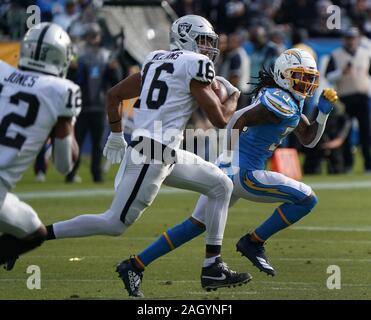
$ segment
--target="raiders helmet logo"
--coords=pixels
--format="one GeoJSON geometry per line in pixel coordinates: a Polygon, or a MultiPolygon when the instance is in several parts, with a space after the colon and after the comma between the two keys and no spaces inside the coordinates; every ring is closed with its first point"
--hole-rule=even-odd
{"type": "Polygon", "coordinates": [[[191,24],[184,22],[186,23],[180,23],[178,26],[178,34],[182,37],[186,36],[190,30],[192,26],[191,24]]]}

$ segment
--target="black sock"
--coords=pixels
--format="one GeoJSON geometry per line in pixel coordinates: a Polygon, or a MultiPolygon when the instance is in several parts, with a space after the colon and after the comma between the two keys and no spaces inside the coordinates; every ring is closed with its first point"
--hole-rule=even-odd
{"type": "Polygon", "coordinates": [[[220,254],[221,250],[221,245],[206,245],[206,252],[209,253],[217,255],[220,254]]]}
{"type": "Polygon", "coordinates": [[[19,239],[11,235],[5,234],[0,237],[0,264],[2,264],[9,260],[17,257],[21,254],[25,253],[39,246],[43,243],[44,239],[38,238],[31,240],[27,240],[19,239]]]}
{"type": "Polygon", "coordinates": [[[56,239],[54,232],[53,225],[49,225],[47,226],[46,227],[47,231],[47,235],[46,240],[51,240],[56,239]]]}

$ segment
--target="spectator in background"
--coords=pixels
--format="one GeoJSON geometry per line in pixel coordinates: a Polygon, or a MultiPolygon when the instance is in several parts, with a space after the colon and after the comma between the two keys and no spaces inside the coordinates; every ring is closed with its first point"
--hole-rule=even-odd
{"type": "Polygon", "coordinates": [[[304,174],[321,174],[321,165],[324,159],[326,161],[328,174],[340,174],[345,172],[343,149],[343,145],[351,129],[351,121],[345,112],[343,104],[338,101],[330,115],[327,121],[325,130],[319,143],[313,148],[304,148],[305,159],[304,164],[304,174]]]}
{"type": "Polygon", "coordinates": [[[79,15],[77,11],[76,0],[65,0],[65,5],[64,12],[58,14],[54,16],[53,21],[53,23],[55,23],[59,25],[67,32],[69,28],[73,21],[76,20],[79,15]]]}
{"type": "Polygon", "coordinates": [[[206,17],[215,28],[218,33],[225,33],[229,34],[245,26],[249,22],[248,15],[248,1],[240,0],[203,0],[201,6],[203,14],[202,15],[206,17]]]}
{"type": "Polygon", "coordinates": [[[280,7],[282,3],[282,0],[256,0],[250,2],[248,15],[249,19],[248,25],[260,24],[265,26],[269,28],[273,26],[275,18],[280,7]]]}
{"type": "Polygon", "coordinates": [[[282,4],[276,16],[276,22],[281,23],[292,24],[293,29],[298,28],[303,28],[307,30],[311,30],[317,18],[317,14],[316,5],[317,1],[309,0],[286,0],[281,2],[282,4]]]}
{"type": "Polygon", "coordinates": [[[53,15],[55,11],[55,8],[58,7],[63,6],[64,2],[64,0],[36,0],[36,5],[40,8],[41,14],[41,21],[44,22],[51,22],[53,18],[53,15]]]}
{"type": "Polygon", "coordinates": [[[23,1],[17,0],[11,2],[9,9],[5,15],[6,20],[6,24],[10,38],[11,40],[17,40],[23,37],[26,31],[26,22],[27,16],[23,1]]]}
{"type": "Polygon", "coordinates": [[[317,55],[313,49],[310,46],[305,43],[308,39],[308,34],[307,30],[300,28],[295,28],[292,33],[292,37],[291,38],[292,42],[292,46],[295,48],[299,48],[304,50],[311,54],[317,62],[317,55]]]}
{"type": "Polygon", "coordinates": [[[202,15],[201,9],[201,5],[200,1],[188,0],[180,0],[175,2],[172,6],[174,10],[179,17],[186,15],[193,14],[199,15],[200,14],[202,15]]]}
{"type": "MultiPolygon", "coordinates": [[[[246,94],[248,93],[250,78],[250,59],[247,54],[245,49],[242,47],[243,39],[243,34],[236,32],[229,35],[227,41],[227,48],[225,48],[225,44],[222,43],[222,56],[223,61],[218,67],[217,71],[219,75],[225,78],[233,85],[238,88],[241,92],[239,103],[240,106],[244,106],[248,104],[248,98],[246,94]]],[[[223,38],[227,36],[222,37],[222,41],[226,41],[223,38]]]]}
{"type": "Polygon", "coordinates": [[[215,63],[215,69],[216,75],[220,75],[221,70],[220,70],[222,67],[226,58],[228,51],[228,35],[224,33],[220,33],[222,34],[219,34],[219,44],[218,42],[219,54],[217,60],[215,63]]]}
{"type": "Polygon", "coordinates": [[[355,0],[355,2],[350,10],[349,15],[352,20],[353,24],[364,24],[368,19],[368,10],[369,10],[371,6],[370,1],[366,0],[355,0]]]}
{"type": "MultiPolygon", "coordinates": [[[[107,89],[111,87],[119,81],[121,77],[117,61],[111,59],[111,52],[101,46],[101,30],[98,24],[94,23],[87,26],[86,41],[86,46],[78,59],[78,69],[77,82],[80,86],[82,91],[82,110],[77,120],[75,128],[76,139],[81,148],[87,133],[90,132],[92,145],[91,156],[91,172],[94,182],[103,182],[101,163],[102,155],[102,142],[105,129],[106,118],[105,109],[105,93],[107,89]]],[[[70,174],[67,175],[66,182],[78,182],[82,179],[76,175],[80,162],[79,158],[70,174]]]]}
{"type": "MultiPolygon", "coordinates": [[[[370,121],[368,103],[368,93],[370,86],[371,65],[370,54],[367,49],[363,48],[359,45],[360,35],[357,28],[351,28],[344,33],[343,47],[336,49],[331,55],[326,72],[327,78],[330,82],[334,84],[340,99],[346,105],[346,112],[350,118],[357,118],[359,125],[360,140],[364,161],[364,168],[367,173],[371,173],[370,136],[370,121]]],[[[353,167],[353,158],[351,142],[351,136],[349,133],[344,148],[344,152],[345,166],[347,171],[351,171],[353,167]]]]}
{"type": "Polygon", "coordinates": [[[93,1],[89,0],[78,0],[79,14],[77,18],[73,20],[69,27],[69,34],[73,41],[79,41],[86,33],[86,26],[92,23],[98,23],[98,19],[96,13],[96,9],[97,9],[94,5],[93,1]]]}
{"type": "Polygon", "coordinates": [[[286,48],[284,41],[285,39],[283,31],[275,29],[270,34],[270,41],[271,41],[276,45],[278,53],[279,54],[280,54],[287,49],[286,48]]]}
{"type": "Polygon", "coordinates": [[[253,45],[253,51],[250,57],[250,66],[251,64],[250,73],[250,77],[253,82],[258,75],[260,70],[264,69],[268,71],[273,69],[275,61],[279,54],[277,46],[272,42],[268,40],[267,34],[265,29],[262,26],[258,25],[250,28],[250,40],[253,45]]]}

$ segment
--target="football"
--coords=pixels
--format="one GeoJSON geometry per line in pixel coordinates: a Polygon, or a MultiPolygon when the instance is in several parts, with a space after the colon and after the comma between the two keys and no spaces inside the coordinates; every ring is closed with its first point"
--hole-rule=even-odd
{"type": "Polygon", "coordinates": [[[221,102],[222,103],[224,103],[228,98],[228,93],[226,88],[224,84],[216,79],[214,79],[211,85],[213,90],[216,94],[221,102]]]}

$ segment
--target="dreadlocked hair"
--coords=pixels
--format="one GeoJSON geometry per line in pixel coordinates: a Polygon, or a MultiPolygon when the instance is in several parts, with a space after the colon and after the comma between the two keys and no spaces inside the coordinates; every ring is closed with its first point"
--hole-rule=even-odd
{"type": "Polygon", "coordinates": [[[256,98],[261,90],[264,88],[280,88],[276,83],[273,76],[272,72],[267,70],[263,68],[263,70],[259,71],[259,73],[257,77],[252,77],[258,81],[256,82],[251,82],[247,83],[250,84],[254,86],[253,89],[247,94],[256,98]]]}

